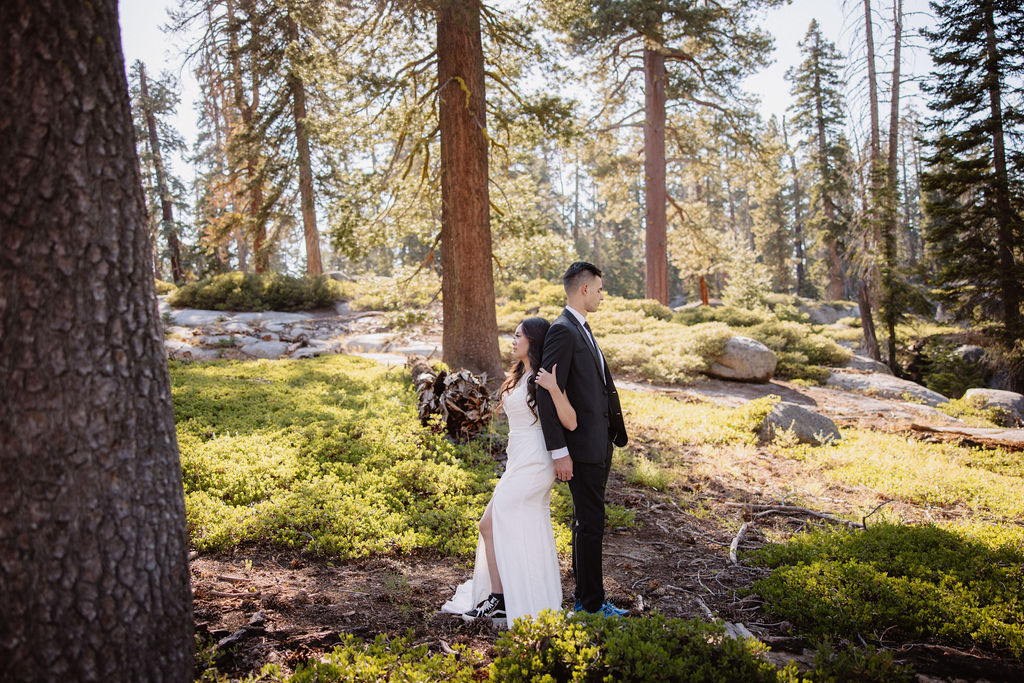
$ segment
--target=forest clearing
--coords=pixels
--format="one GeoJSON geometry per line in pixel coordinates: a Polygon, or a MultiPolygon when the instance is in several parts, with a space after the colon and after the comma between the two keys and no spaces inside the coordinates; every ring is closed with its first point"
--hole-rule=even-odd
{"type": "Polygon", "coordinates": [[[4,0],[0,9],[0,680],[20,681],[630,681],[1010,681],[1024,676],[1024,147],[1024,9],[1014,0],[161,0],[4,0]]]}
{"type": "MultiPolygon", "coordinates": [[[[765,659],[781,669],[792,661],[813,680],[911,680],[901,664],[924,680],[1012,680],[1020,675],[1019,585],[1023,430],[1007,429],[1005,445],[979,444],[961,431],[999,433],[999,413],[945,403],[938,409],[902,398],[871,396],[826,386],[823,379],[745,383],[692,375],[673,384],[616,367],[632,443],[617,453],[609,491],[610,517],[606,553],[609,593],[636,618],[646,615],[729,624],[770,647],[765,659]],[[838,422],[842,439],[819,446],[799,443],[793,433],[766,440],[757,430],[776,397],[805,406],[838,422]],[[975,615],[947,613],[940,603],[951,600],[977,605],[994,619],[987,627],[975,615]],[[897,666],[864,660],[865,644],[889,655],[897,666]],[[990,580],[1009,581],[1001,597],[986,590],[990,580]],[[754,559],[763,547],[777,548],[778,560],[754,559]],[[801,565],[823,573],[816,579],[798,576],[801,565]],[[817,659],[824,642],[841,654],[817,659]],[[1002,575],[1001,580],[978,573],[983,565],[1002,575]],[[910,603],[920,606],[914,617],[900,617],[910,603]],[[945,438],[927,427],[961,430],[945,438]]],[[[501,631],[437,611],[471,569],[476,524],[503,456],[503,427],[499,419],[464,447],[440,440],[416,420],[416,398],[403,354],[428,350],[440,333],[437,304],[417,309],[414,297],[391,304],[414,324],[386,329],[389,312],[351,309],[381,302],[363,293],[333,312],[282,319],[304,331],[335,317],[356,317],[356,341],[373,331],[394,343],[365,351],[367,359],[329,354],[296,360],[247,360],[242,343],[229,347],[208,334],[218,325],[225,339],[239,334],[231,315],[211,313],[193,335],[230,360],[171,363],[192,538],[196,621],[210,675],[283,681],[295,668],[312,670],[340,644],[350,658],[381,634],[398,650],[361,655],[394,675],[440,676],[435,657],[463,663],[460,676],[506,678],[508,670],[487,668],[508,648],[496,644],[501,631]],[[368,464],[381,456],[392,465],[348,488],[301,474],[314,462],[368,464]],[[381,526],[376,532],[357,532],[353,521],[373,516],[381,526]],[[377,498],[381,488],[410,496],[404,503],[377,498]],[[357,455],[351,429],[359,424],[357,455]],[[416,653],[391,661],[410,646],[416,653]]],[[[553,506],[565,590],[572,586],[567,563],[568,489],[555,491],[553,506]]],[[[499,309],[510,314],[502,329],[515,325],[514,311],[544,308],[538,298],[499,298],[499,309]]],[[[803,323],[799,339],[822,345],[813,335],[848,336],[846,326],[803,323]]],[[[268,313],[250,335],[273,329],[293,340],[295,332],[268,313]]],[[[661,312],[653,303],[610,300],[610,311],[636,311],[661,312]]],[[[205,320],[197,311],[167,309],[166,319],[205,320]]],[[[738,670],[722,667],[722,680],[740,680],[738,670]]],[[[810,376],[821,369],[806,365],[790,372],[810,376]]],[[[718,307],[719,317],[741,318],[740,312],[718,307]]],[[[771,314],[746,311],[764,323],[771,314]]],[[[175,324],[175,335],[193,337],[175,324]]],[[[543,291],[535,281],[525,291],[543,291]]]]}

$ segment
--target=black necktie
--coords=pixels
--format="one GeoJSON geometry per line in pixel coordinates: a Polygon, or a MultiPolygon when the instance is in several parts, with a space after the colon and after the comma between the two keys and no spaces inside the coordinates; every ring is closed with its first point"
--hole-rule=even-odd
{"type": "Polygon", "coordinates": [[[596,343],[596,339],[593,334],[588,322],[586,321],[582,324],[588,334],[590,345],[591,343],[595,358],[598,362],[599,367],[602,373],[602,380],[604,383],[604,362],[603,357],[596,343]]]}

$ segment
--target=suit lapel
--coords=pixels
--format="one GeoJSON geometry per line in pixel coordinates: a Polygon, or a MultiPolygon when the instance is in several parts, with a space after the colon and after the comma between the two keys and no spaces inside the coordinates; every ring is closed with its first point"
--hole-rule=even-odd
{"type": "Polygon", "coordinates": [[[604,384],[607,384],[607,368],[602,368],[606,363],[602,364],[600,356],[594,342],[592,342],[589,335],[583,326],[572,312],[567,309],[563,309],[563,314],[577,329],[578,334],[582,336],[585,344],[589,350],[595,363],[596,369],[604,384]]]}

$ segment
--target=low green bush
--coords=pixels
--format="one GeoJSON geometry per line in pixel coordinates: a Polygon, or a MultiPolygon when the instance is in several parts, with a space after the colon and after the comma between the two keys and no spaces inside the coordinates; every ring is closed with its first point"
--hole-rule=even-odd
{"type": "Polygon", "coordinates": [[[169,363],[185,491],[188,530],[193,547],[202,550],[225,550],[245,544],[301,549],[316,555],[346,558],[429,547],[453,555],[469,555],[475,547],[478,521],[494,487],[494,461],[480,442],[456,446],[420,424],[415,411],[415,399],[408,372],[396,372],[364,359],[338,355],[298,361],[213,362],[202,364],[169,363]]]}
{"type": "Polygon", "coordinates": [[[155,287],[157,295],[165,295],[175,291],[178,287],[172,282],[164,281],[159,279],[155,279],[155,287]]]}
{"type": "Polygon", "coordinates": [[[223,274],[181,287],[170,296],[168,301],[171,306],[182,308],[188,307],[209,310],[238,311],[261,311],[265,310],[286,311],[311,310],[328,306],[339,299],[340,291],[334,280],[321,276],[294,278],[279,274],[263,274],[231,272],[223,274]]]}
{"type": "Polygon", "coordinates": [[[966,398],[953,399],[936,407],[949,415],[966,421],[974,426],[983,427],[1002,427],[1009,423],[1009,415],[1007,411],[996,406],[986,406],[985,400],[981,397],[973,397],[973,401],[966,398]]]}
{"type": "Polygon", "coordinates": [[[862,650],[849,645],[845,647],[837,649],[827,642],[817,644],[814,660],[814,668],[809,677],[813,683],[846,683],[853,681],[860,683],[910,683],[917,680],[911,666],[895,663],[892,651],[884,650],[880,651],[871,646],[862,650]]]}
{"type": "Polygon", "coordinates": [[[392,277],[384,277],[376,276],[364,277],[351,284],[350,307],[354,310],[366,310],[410,312],[415,309],[425,309],[434,300],[440,301],[441,280],[437,274],[431,271],[421,271],[417,273],[411,269],[406,269],[392,277]]]}
{"type": "Polygon", "coordinates": [[[827,366],[840,366],[852,357],[852,352],[827,336],[814,332],[812,327],[798,322],[775,319],[763,322],[744,330],[744,334],[763,343],[775,352],[778,361],[775,376],[785,379],[807,379],[815,381],[824,381],[828,376],[827,366]]]}
{"type": "Polygon", "coordinates": [[[709,322],[720,322],[732,327],[748,327],[765,322],[773,318],[772,314],[766,310],[755,311],[729,306],[712,307],[708,306],[700,306],[676,312],[673,318],[675,322],[685,325],[693,325],[709,322]]]}
{"type": "Polygon", "coordinates": [[[620,391],[627,426],[633,434],[656,447],[664,454],[676,451],[683,445],[757,444],[757,432],[764,419],[780,398],[772,395],[750,401],[738,407],[723,407],[710,402],[684,402],[672,397],[651,392],[620,391]]]}
{"type": "MultiPolygon", "coordinates": [[[[874,683],[900,683],[913,680],[909,668],[893,664],[892,655],[849,648],[837,651],[825,644],[817,652],[812,670],[801,676],[794,663],[778,669],[763,658],[768,649],[758,641],[727,638],[721,624],[692,620],[668,619],[656,613],[628,619],[607,619],[601,616],[544,611],[535,619],[521,618],[495,641],[491,666],[485,667],[482,655],[463,645],[455,645],[450,652],[432,652],[428,643],[414,644],[412,631],[396,638],[381,634],[367,643],[350,634],[341,634],[341,643],[323,657],[300,664],[292,675],[285,675],[278,664],[269,664],[240,683],[362,683],[372,681],[403,683],[491,680],[506,683],[577,681],[581,683],[671,681],[682,683],[731,682],[802,683],[844,683],[852,680],[874,683]]],[[[198,683],[230,683],[209,660],[200,669],[198,683]]],[[[216,647],[205,650],[206,660],[216,659],[216,647]]]]}
{"type": "Polygon", "coordinates": [[[608,619],[597,615],[554,613],[545,611],[535,620],[517,620],[513,629],[500,636],[496,644],[491,676],[493,680],[510,682],[557,681],[610,681],[631,682],[664,681],[710,682],[755,681],[796,681],[795,668],[781,670],[760,658],[765,648],[755,641],[727,638],[721,625],[694,620],[668,619],[658,614],[626,619],[608,619]]]}
{"type": "Polygon", "coordinates": [[[342,643],[320,660],[309,662],[298,667],[294,675],[289,678],[289,683],[353,683],[371,681],[409,682],[420,681],[457,681],[468,682],[477,680],[475,673],[481,665],[480,656],[464,646],[455,645],[455,654],[430,652],[427,644],[413,645],[411,632],[407,637],[388,638],[379,634],[373,642],[365,644],[350,634],[344,634],[342,643]]]}
{"type": "Polygon", "coordinates": [[[953,352],[960,344],[955,341],[949,341],[940,337],[932,337],[926,341],[921,352],[923,361],[923,383],[932,390],[955,399],[961,398],[969,388],[985,386],[985,367],[981,364],[970,363],[953,352]]]}
{"type": "Polygon", "coordinates": [[[884,523],[859,531],[830,529],[801,534],[785,543],[772,543],[751,554],[755,563],[772,569],[771,575],[755,582],[754,588],[771,611],[810,635],[854,639],[859,635],[880,642],[919,640],[962,647],[978,647],[1018,657],[1024,656],[1024,532],[1006,527],[979,530],[929,525],[911,526],[884,523]]]}

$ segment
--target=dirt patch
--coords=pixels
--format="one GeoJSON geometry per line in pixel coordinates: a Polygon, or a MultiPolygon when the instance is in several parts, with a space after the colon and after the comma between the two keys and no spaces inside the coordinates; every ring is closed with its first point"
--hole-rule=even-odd
{"type": "MultiPolygon", "coordinates": [[[[490,661],[498,631],[485,622],[468,623],[437,610],[454,592],[455,586],[471,576],[470,562],[426,553],[396,557],[382,556],[340,563],[288,553],[253,550],[224,555],[199,556],[192,563],[196,631],[207,645],[221,643],[214,665],[233,678],[251,675],[270,662],[291,673],[300,663],[324,657],[347,633],[369,641],[379,634],[410,635],[413,643],[440,653],[456,643],[468,646],[490,661]]],[[[608,500],[636,511],[636,528],[609,530],[605,542],[606,587],[609,599],[637,615],[656,610],[668,617],[712,619],[743,624],[757,637],[773,647],[773,662],[807,661],[807,642],[794,637],[789,624],[765,613],[751,585],[767,571],[729,561],[729,548],[737,529],[749,516],[753,505],[778,503],[760,495],[748,485],[762,476],[785,475],[776,468],[789,465],[761,452],[742,464],[751,466],[759,460],[761,468],[747,482],[718,479],[697,480],[660,494],[628,485],[619,473],[612,473],[608,500]]],[[[967,653],[921,645],[896,655],[935,676],[987,676],[996,681],[1024,673],[1022,664],[979,653],[967,653]]],[[[823,522],[797,513],[772,517],[752,528],[739,549],[755,548],[771,537],[823,522]]],[[[868,492],[835,488],[828,491],[838,512],[863,505],[868,492]]],[[[563,558],[562,583],[565,607],[570,605],[573,582],[563,558]]]]}

